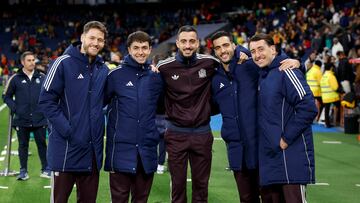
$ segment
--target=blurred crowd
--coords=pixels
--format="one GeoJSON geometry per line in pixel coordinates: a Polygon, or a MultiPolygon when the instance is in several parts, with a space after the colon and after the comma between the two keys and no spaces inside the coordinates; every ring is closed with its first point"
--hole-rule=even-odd
{"type": "MultiPolygon", "coordinates": [[[[354,1],[333,2],[332,0],[308,2],[290,1],[286,4],[264,3],[254,3],[252,7],[245,7],[241,5],[231,5],[221,4],[219,0],[214,0],[209,3],[185,4],[167,6],[151,5],[147,7],[134,5],[122,8],[101,6],[94,7],[78,6],[55,8],[36,8],[32,9],[22,8],[4,11],[0,19],[0,36],[6,36],[10,40],[0,44],[1,62],[1,68],[0,72],[4,80],[19,68],[18,56],[26,50],[33,51],[37,56],[37,67],[46,72],[46,66],[50,60],[57,58],[69,44],[78,40],[84,23],[90,19],[98,20],[104,22],[108,28],[109,34],[105,50],[102,54],[106,61],[116,66],[127,52],[125,42],[127,35],[136,30],[143,30],[151,35],[154,49],[160,43],[175,35],[179,26],[187,24],[192,25],[220,22],[229,22],[231,27],[235,42],[246,47],[248,39],[254,34],[260,32],[271,33],[277,46],[292,58],[300,59],[309,68],[316,59],[324,61],[332,59],[337,67],[339,62],[337,52],[342,51],[347,59],[355,59],[360,57],[360,11],[358,3],[354,1]]],[[[210,54],[211,42],[205,39],[201,43],[201,52],[210,54]]],[[[353,72],[357,71],[352,65],[353,72]]],[[[169,52],[176,52],[174,48],[169,52]]],[[[359,60],[351,60],[355,63],[359,60]]]]}

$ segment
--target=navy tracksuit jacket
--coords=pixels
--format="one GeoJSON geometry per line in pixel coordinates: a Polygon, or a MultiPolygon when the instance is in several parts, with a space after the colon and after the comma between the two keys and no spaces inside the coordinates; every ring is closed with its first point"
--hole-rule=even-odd
{"type": "Polygon", "coordinates": [[[107,100],[111,100],[109,104],[106,149],[105,170],[119,172],[136,173],[138,160],[138,156],[147,174],[157,171],[157,147],[159,140],[159,135],[155,123],[155,119],[157,104],[159,96],[163,90],[163,82],[160,74],[152,72],[148,64],[138,64],[129,54],[120,66],[110,72],[107,79],[106,92],[106,96],[107,100]]]}

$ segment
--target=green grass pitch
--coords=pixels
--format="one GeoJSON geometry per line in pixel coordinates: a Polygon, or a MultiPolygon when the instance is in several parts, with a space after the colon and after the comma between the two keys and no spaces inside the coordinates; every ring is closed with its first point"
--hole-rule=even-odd
{"type": "MultiPolygon", "coordinates": [[[[318,185],[309,185],[307,188],[307,199],[309,203],[351,203],[360,202],[360,145],[356,138],[358,135],[348,135],[341,133],[314,133],[315,148],[316,170],[316,178],[318,185]],[[342,144],[327,144],[323,141],[338,141],[342,144]]],[[[35,142],[31,140],[30,145],[31,156],[29,156],[28,167],[30,179],[26,181],[17,181],[15,177],[0,177],[0,203],[18,203],[31,202],[35,203],[49,202],[50,194],[50,180],[39,177],[40,173],[40,162],[37,153],[35,142]]],[[[213,147],[213,156],[211,176],[209,186],[209,203],[234,203],[239,202],[236,186],[232,172],[224,170],[227,165],[226,149],[223,140],[215,139],[213,147]]],[[[159,175],[155,174],[153,185],[148,203],[166,203],[170,202],[170,188],[169,173],[159,175]]],[[[108,172],[101,171],[100,183],[97,202],[102,203],[110,203],[110,196],[108,178],[108,172]]],[[[7,108],[0,112],[0,146],[2,152],[7,140],[7,128],[8,110],[7,108]]],[[[11,169],[19,171],[19,161],[17,156],[11,156],[11,169]]],[[[189,201],[191,203],[191,182],[188,182],[187,192],[189,201]]],[[[75,187],[69,201],[70,202],[76,202],[75,191],[75,187]]],[[[17,150],[17,140],[12,145],[12,150],[17,150]]],[[[4,170],[4,161],[0,161],[0,170],[4,170]]],[[[214,132],[215,138],[219,138],[219,132],[214,132]]],[[[2,105],[2,101],[0,101],[0,106],[2,105]]]]}

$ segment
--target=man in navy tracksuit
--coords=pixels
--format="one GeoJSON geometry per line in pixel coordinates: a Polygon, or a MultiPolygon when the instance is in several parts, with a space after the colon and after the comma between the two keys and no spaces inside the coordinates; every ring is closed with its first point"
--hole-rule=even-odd
{"type": "Polygon", "coordinates": [[[127,44],[129,55],[126,56],[123,63],[118,67],[110,72],[108,76],[106,88],[106,97],[110,102],[108,112],[105,170],[110,172],[110,185],[112,202],[128,202],[130,193],[132,198],[131,202],[147,202],[151,187],[154,173],[157,169],[157,146],[159,142],[159,134],[156,127],[155,122],[156,109],[159,96],[163,89],[163,83],[160,74],[151,71],[150,64],[147,60],[151,50],[151,41],[150,37],[146,32],[138,31],[128,35],[127,44]]]}
{"type": "Polygon", "coordinates": [[[250,39],[249,46],[253,61],[261,68],[259,83],[258,111],[259,133],[259,157],[260,183],[263,193],[262,202],[287,202],[296,203],[305,201],[305,188],[306,184],[315,183],[314,168],[314,151],[311,124],[317,113],[314,99],[303,75],[299,70],[291,70],[279,71],[280,61],[287,57],[283,55],[277,55],[275,46],[271,36],[264,34],[257,34],[250,39]]]}
{"type": "Polygon", "coordinates": [[[39,101],[41,107],[43,112],[49,121],[49,135],[48,158],[49,165],[52,171],[54,171],[51,202],[67,202],[75,182],[77,186],[77,198],[78,202],[96,202],[99,179],[99,171],[102,167],[103,153],[104,119],[103,110],[104,90],[108,69],[98,54],[103,48],[105,43],[106,29],[104,25],[97,21],[89,21],[84,27],[81,37],[81,43],[76,43],[68,47],[62,56],[56,59],[50,66],[48,74],[43,86],[39,101]]]}
{"type": "MultiPolygon", "coordinates": [[[[233,170],[240,198],[240,202],[249,203],[256,203],[260,202],[259,196],[258,173],[258,162],[257,149],[258,141],[256,128],[257,124],[256,115],[258,72],[253,63],[238,64],[238,60],[235,54],[235,44],[231,41],[232,37],[230,33],[223,31],[218,31],[211,38],[213,45],[213,49],[216,56],[221,62],[212,80],[213,100],[219,109],[223,119],[221,131],[221,135],[226,144],[230,169],[233,170]]],[[[238,46],[241,52],[251,55],[249,51],[242,47],[238,46]]]]}
{"type": "MultiPolygon", "coordinates": [[[[259,70],[253,60],[241,61],[247,58],[251,54],[248,50],[241,46],[235,47],[230,33],[223,31],[217,31],[211,38],[213,45],[213,49],[217,58],[221,61],[221,65],[217,69],[212,81],[213,99],[221,113],[223,120],[221,134],[226,144],[230,168],[234,172],[234,176],[236,181],[241,202],[247,202],[251,203],[260,202],[259,196],[258,171],[258,149],[257,116],[257,90],[258,86],[259,70]],[[247,55],[244,59],[242,54],[247,55]]],[[[287,59],[281,68],[298,67],[297,60],[287,59]]]]}
{"type": "Polygon", "coordinates": [[[21,61],[23,68],[21,69],[9,79],[4,91],[3,96],[4,101],[8,106],[13,114],[13,121],[12,126],[16,128],[19,145],[20,173],[17,179],[20,180],[25,180],[29,179],[27,167],[30,132],[33,132],[39,155],[42,167],[41,177],[46,177],[50,178],[50,172],[47,167],[46,150],[47,150],[46,141],[46,130],[47,122],[43,114],[39,110],[38,105],[38,101],[42,83],[44,82],[45,75],[36,70],[35,69],[35,57],[32,52],[26,51],[21,56],[21,61]]]}

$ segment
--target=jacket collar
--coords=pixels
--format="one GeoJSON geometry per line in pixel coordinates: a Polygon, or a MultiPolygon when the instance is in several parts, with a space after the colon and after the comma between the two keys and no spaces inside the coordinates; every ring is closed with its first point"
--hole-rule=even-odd
{"type": "Polygon", "coordinates": [[[132,56],[128,54],[128,55],[125,56],[123,64],[137,69],[148,70],[150,67],[150,63],[151,62],[147,61],[143,64],[139,64],[136,60],[134,60],[132,56]]]}
{"type": "Polygon", "coordinates": [[[190,65],[195,63],[196,61],[196,55],[198,54],[194,53],[191,57],[185,57],[178,51],[176,54],[175,59],[181,63],[186,65],[190,65]]]}
{"type": "MultiPolygon", "coordinates": [[[[40,76],[40,72],[39,71],[35,69],[32,77],[37,78],[40,76]]],[[[23,70],[23,68],[22,68],[18,70],[18,74],[23,75],[21,76],[26,76],[27,78],[27,76],[23,70]]]]}
{"type": "MultiPolygon", "coordinates": [[[[72,44],[65,50],[64,54],[67,54],[80,60],[86,63],[89,63],[89,59],[87,55],[80,52],[81,42],[80,43],[79,41],[72,44]]],[[[93,63],[104,63],[103,59],[101,57],[97,56],[96,57],[93,63]]]]}
{"type": "Polygon", "coordinates": [[[226,72],[222,64],[223,63],[219,63],[218,67],[216,69],[217,72],[224,75],[228,75],[229,77],[229,75],[233,76],[234,75],[237,64],[237,58],[233,57],[230,62],[229,65],[229,72],[226,72]]]}

